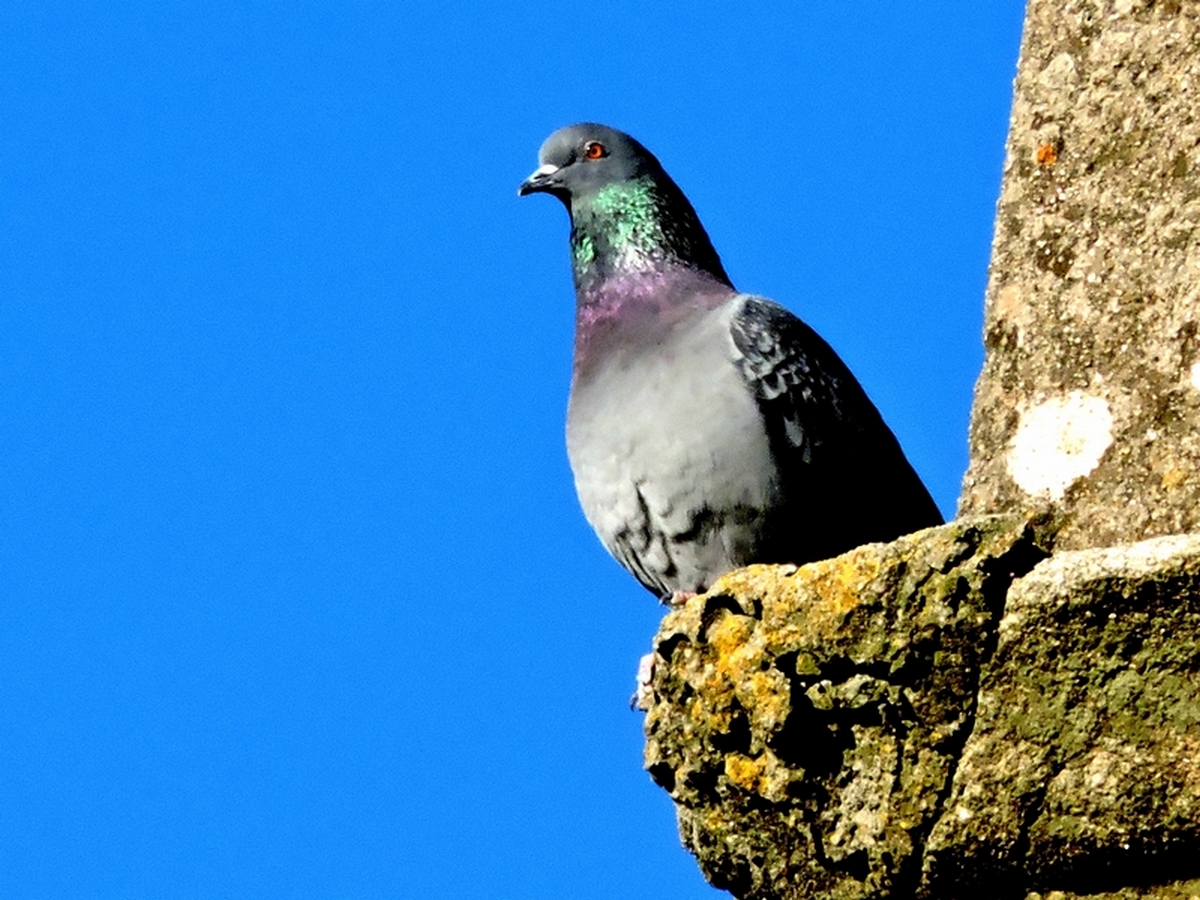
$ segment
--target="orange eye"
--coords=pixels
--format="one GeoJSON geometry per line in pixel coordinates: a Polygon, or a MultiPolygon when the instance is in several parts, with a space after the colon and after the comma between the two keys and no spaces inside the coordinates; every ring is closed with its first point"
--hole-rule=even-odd
{"type": "Polygon", "coordinates": [[[591,141],[586,144],[584,148],[584,154],[587,159],[594,160],[607,156],[607,151],[602,143],[595,141],[591,141]]]}

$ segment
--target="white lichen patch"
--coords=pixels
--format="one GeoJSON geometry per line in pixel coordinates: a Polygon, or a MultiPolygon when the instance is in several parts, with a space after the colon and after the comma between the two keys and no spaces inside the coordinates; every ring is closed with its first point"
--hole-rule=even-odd
{"type": "Polygon", "coordinates": [[[1190,380],[1191,384],[1195,389],[1200,390],[1200,362],[1195,362],[1190,369],[1190,380]]]}
{"type": "Polygon", "coordinates": [[[1073,390],[1064,396],[1049,399],[1027,410],[1022,414],[1007,457],[1007,470],[1014,482],[1028,494],[1042,494],[1058,500],[1073,482],[1093,471],[1112,442],[1112,414],[1108,403],[1102,398],[1073,390]]]}

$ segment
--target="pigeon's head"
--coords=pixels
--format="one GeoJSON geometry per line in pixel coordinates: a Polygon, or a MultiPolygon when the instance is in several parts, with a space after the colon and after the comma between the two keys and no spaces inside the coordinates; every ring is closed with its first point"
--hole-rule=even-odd
{"type": "Polygon", "coordinates": [[[556,131],[541,145],[538,169],[520,185],[518,194],[547,193],[557,197],[568,209],[571,219],[572,262],[577,291],[582,296],[605,287],[612,279],[670,268],[675,271],[690,270],[729,287],[728,277],[690,202],[654,157],[641,143],[621,131],[595,123],[580,123],[556,131]]]}
{"type": "Polygon", "coordinates": [[[520,185],[518,192],[520,196],[541,192],[556,196],[570,208],[572,201],[590,197],[609,185],[629,182],[649,176],[656,180],[662,176],[663,170],[656,158],[634,138],[618,130],[595,123],[581,123],[557,130],[543,144],[539,153],[539,168],[520,185]]]}

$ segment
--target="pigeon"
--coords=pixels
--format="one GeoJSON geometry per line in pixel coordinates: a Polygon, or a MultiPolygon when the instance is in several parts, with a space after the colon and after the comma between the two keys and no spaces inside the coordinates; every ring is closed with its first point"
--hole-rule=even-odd
{"type": "Polygon", "coordinates": [[[560,199],[571,215],[570,247],[576,297],[574,356],[567,420],[567,452],[583,512],[605,547],[640,583],[668,604],[707,590],[722,574],[752,563],[804,563],[832,557],[865,543],[884,542],[943,521],[937,507],[872,401],[832,348],[783,305],[736,290],[693,207],[653,154],[630,135],[601,124],[582,123],[557,130],[541,145],[538,168],[519,186],[519,196],[542,192],[560,199]]]}

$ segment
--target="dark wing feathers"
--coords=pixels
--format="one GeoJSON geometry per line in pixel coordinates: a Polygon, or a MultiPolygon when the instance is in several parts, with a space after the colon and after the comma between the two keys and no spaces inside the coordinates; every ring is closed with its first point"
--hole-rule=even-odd
{"type": "Polygon", "coordinates": [[[826,342],[812,329],[782,306],[760,297],[747,297],[731,324],[731,337],[740,355],[735,361],[742,375],[754,393],[773,438],[785,441],[800,451],[809,462],[820,446],[853,439],[880,417],[852,375],[826,342]]]}
{"type": "Polygon", "coordinates": [[[738,354],[735,362],[758,403],[780,469],[785,493],[795,498],[808,497],[811,509],[824,511],[830,541],[850,546],[875,540],[889,540],[901,534],[941,523],[942,516],[885,422],[845,364],[816,332],[780,305],[761,297],[747,296],[731,321],[731,337],[738,354]]]}

